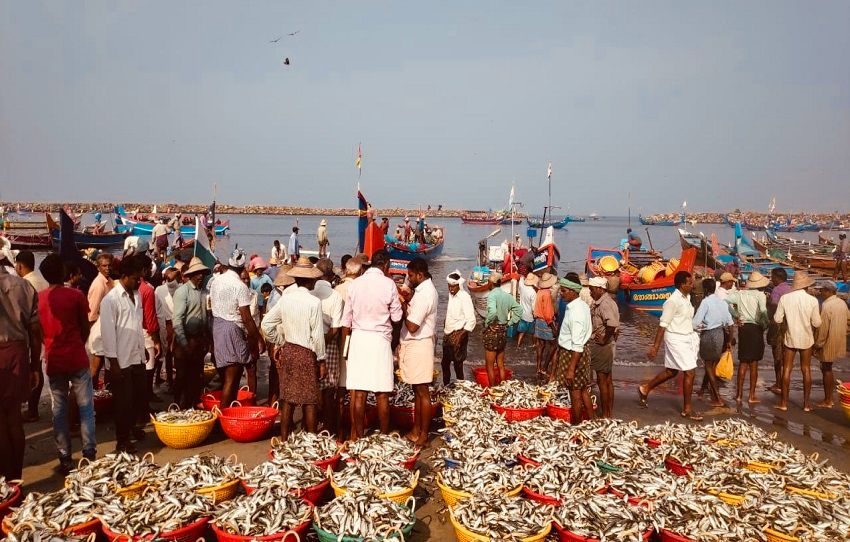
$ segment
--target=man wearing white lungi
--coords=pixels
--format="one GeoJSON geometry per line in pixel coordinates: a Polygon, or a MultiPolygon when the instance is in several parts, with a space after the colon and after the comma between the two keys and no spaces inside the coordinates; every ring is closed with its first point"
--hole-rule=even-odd
{"type": "Polygon", "coordinates": [[[693,279],[690,273],[683,271],[675,273],[674,282],[676,289],[664,303],[659,325],[654,342],[647,355],[649,360],[655,360],[663,339],[665,348],[664,369],[649,382],[638,387],[640,407],[647,408],[647,396],[656,387],[677,376],[679,371],[683,371],[683,409],[680,416],[698,421],[702,420],[702,416],[693,412],[691,408],[691,397],[699,347],[699,337],[693,327],[694,308],[690,300],[690,294],[693,287],[693,279]]]}
{"type": "Polygon", "coordinates": [[[369,391],[375,392],[376,396],[380,431],[385,434],[389,432],[389,395],[393,388],[392,322],[399,322],[402,318],[402,310],[396,285],[388,275],[391,260],[385,249],[373,253],[371,266],[362,276],[351,282],[348,290],[342,319],[343,333],[343,355],[346,359],[345,386],[350,392],[351,436],[352,441],[363,436],[366,397],[369,391]]]}
{"type": "Polygon", "coordinates": [[[414,289],[413,296],[409,301],[403,300],[404,318],[399,353],[399,363],[402,380],[413,387],[415,399],[414,418],[414,426],[406,437],[420,447],[427,444],[431,417],[430,383],[433,381],[434,351],[436,335],[436,318],[438,302],[438,295],[429,274],[427,262],[421,258],[416,258],[409,262],[407,269],[409,285],[414,289]]]}

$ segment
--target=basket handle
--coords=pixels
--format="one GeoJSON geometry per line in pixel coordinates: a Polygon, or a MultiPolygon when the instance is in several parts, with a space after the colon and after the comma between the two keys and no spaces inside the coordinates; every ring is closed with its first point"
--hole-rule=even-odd
{"type": "Polygon", "coordinates": [[[226,463],[230,463],[234,465],[238,464],[238,458],[236,453],[232,453],[232,454],[228,456],[225,460],[226,463]]]}
{"type": "Polygon", "coordinates": [[[147,453],[143,455],[142,460],[143,462],[147,462],[153,464],[155,458],[153,452],[147,452],[147,453]],[[148,461],[148,457],[150,458],[148,461]]]}
{"type": "Polygon", "coordinates": [[[285,532],[283,536],[280,540],[280,542],[283,542],[292,535],[294,535],[296,542],[301,542],[301,540],[300,536],[296,531],[292,530],[289,530],[285,532]]]}
{"type": "Polygon", "coordinates": [[[282,442],[278,436],[273,436],[270,441],[270,444],[272,448],[278,447],[282,445],[282,442]]]}
{"type": "Polygon", "coordinates": [[[819,457],[819,453],[818,452],[814,452],[808,457],[813,461],[817,461],[819,457]]]}
{"type": "Polygon", "coordinates": [[[221,411],[218,405],[214,405],[211,410],[212,413],[217,416],[221,416],[221,411]]]}
{"type": "Polygon", "coordinates": [[[247,384],[240,387],[238,391],[250,391],[250,389],[248,385],[247,384]]]}
{"type": "Polygon", "coordinates": [[[383,535],[383,540],[389,540],[392,534],[397,532],[400,536],[399,540],[403,542],[404,540],[404,533],[399,527],[395,526],[396,527],[390,526],[383,535]]]}
{"type": "Polygon", "coordinates": [[[85,457],[81,457],[79,461],[78,462],[77,469],[81,469],[84,465],[84,460],[86,465],[93,463],[89,459],[85,457]]]}
{"type": "Polygon", "coordinates": [[[179,405],[175,403],[172,402],[167,408],[168,413],[169,412],[177,412],[181,410],[179,405]]]}
{"type": "Polygon", "coordinates": [[[412,513],[415,513],[416,505],[416,501],[415,497],[411,495],[405,502],[405,505],[409,507],[412,513]]]}
{"type": "Polygon", "coordinates": [[[203,397],[206,398],[210,398],[214,400],[216,399],[214,395],[212,393],[206,392],[203,397]]]}
{"type": "Polygon", "coordinates": [[[234,408],[234,404],[236,407],[240,407],[243,405],[237,400],[232,400],[229,406],[234,408]]]}
{"type": "Polygon", "coordinates": [[[276,400],[271,406],[270,404],[270,408],[277,410],[279,410],[279,401],[276,400]]]}
{"type": "MultiPolygon", "coordinates": [[[[318,436],[331,437],[331,434],[329,430],[322,430],[317,434],[318,436]]],[[[279,402],[277,401],[273,404],[277,404],[279,402]]]]}

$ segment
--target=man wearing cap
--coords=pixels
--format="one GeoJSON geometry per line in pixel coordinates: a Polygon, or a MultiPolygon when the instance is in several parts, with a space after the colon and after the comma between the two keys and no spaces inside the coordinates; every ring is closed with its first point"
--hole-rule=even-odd
{"type": "Polygon", "coordinates": [[[275,359],[280,381],[281,417],[281,437],[284,441],[289,437],[291,419],[296,406],[302,406],[305,431],[316,433],[318,428],[317,409],[320,399],[320,389],[319,380],[326,375],[326,354],[321,301],[310,292],[323,273],[311,264],[306,257],[301,257],[296,264],[286,273],[295,280],[296,286],[280,298],[272,310],[263,321],[262,328],[268,340],[276,344],[275,359]]]}
{"type": "Polygon", "coordinates": [[[399,352],[399,366],[402,380],[413,387],[415,404],[414,413],[414,425],[407,438],[418,446],[426,446],[432,414],[429,385],[433,380],[434,358],[434,350],[436,342],[436,319],[438,303],[438,295],[431,279],[426,260],[416,257],[408,263],[408,282],[413,291],[412,298],[402,300],[403,322],[399,352]]]}
{"type": "Polygon", "coordinates": [[[376,396],[380,431],[384,433],[389,433],[389,395],[393,390],[392,322],[401,322],[403,314],[396,283],[388,276],[390,265],[390,255],[383,249],[373,253],[371,267],[349,285],[343,313],[343,357],[345,365],[345,386],[350,392],[351,440],[359,438],[363,435],[366,399],[368,391],[375,392],[376,396]]]}
{"type": "Polygon", "coordinates": [[[159,385],[162,381],[161,372],[163,357],[165,362],[166,382],[169,389],[173,390],[173,345],[174,341],[173,324],[173,295],[182,283],[181,272],[175,267],[167,267],[163,272],[163,282],[154,291],[155,297],[156,313],[158,322],[161,348],[161,354],[157,361],[154,369],[155,375],[155,383],[159,385]]]}
{"type": "Polygon", "coordinates": [[[316,268],[323,274],[315,283],[312,294],[320,300],[323,319],[323,331],[325,339],[326,353],[326,375],[320,381],[322,399],[321,403],[322,407],[321,417],[324,428],[336,434],[338,422],[338,391],[340,375],[340,361],[341,355],[340,342],[340,333],[344,302],[342,296],[332,288],[331,281],[335,278],[332,261],[327,258],[322,258],[317,263],[316,268]]]}
{"type": "Polygon", "coordinates": [[[834,252],[834,258],[836,261],[835,267],[833,275],[833,280],[838,280],[839,273],[842,280],[847,280],[847,276],[848,260],[850,260],[850,240],[847,239],[846,233],[839,233],[839,239],[834,252]]]}
{"type": "Polygon", "coordinates": [[[224,373],[221,404],[228,405],[236,398],[243,371],[246,366],[256,362],[260,355],[265,349],[265,345],[250,311],[252,299],[249,289],[239,276],[244,269],[246,258],[244,251],[237,248],[231,253],[226,271],[218,276],[210,288],[209,296],[213,319],[212,329],[215,360],[217,368],[224,373]]]}
{"type": "Polygon", "coordinates": [[[588,279],[590,291],[593,302],[590,308],[592,327],[591,335],[588,345],[591,367],[596,373],[598,386],[600,391],[600,405],[602,417],[608,418],[612,417],[614,397],[614,392],[612,372],[615,353],[615,345],[620,323],[619,309],[613,298],[607,294],[607,280],[603,277],[595,277],[588,279]]]}
{"type": "Polygon", "coordinates": [[[820,365],[823,376],[823,382],[825,397],[824,401],[817,404],[818,407],[827,408],[833,408],[833,390],[835,383],[832,369],[834,360],[846,357],[847,336],[850,331],[847,324],[850,320],[850,310],[845,302],[836,296],[837,286],[834,281],[827,281],[819,285],[820,296],[823,301],[821,308],[821,317],[822,323],[818,330],[814,350],[815,355],[820,361],[820,365]]]}
{"type": "Polygon", "coordinates": [[[301,246],[298,238],[299,228],[296,226],[294,226],[291,233],[288,244],[288,251],[290,259],[290,263],[294,266],[300,255],[300,250],[301,246]]]}
{"type": "Polygon", "coordinates": [[[673,276],[676,289],[664,303],[654,342],[647,354],[648,360],[653,361],[656,357],[663,341],[665,347],[664,370],[656,375],[651,381],[638,387],[639,407],[646,408],[648,396],[653,389],[678,375],[679,371],[683,371],[683,404],[682,417],[700,422],[704,417],[692,411],[691,398],[699,345],[699,337],[693,327],[694,308],[689,297],[694,285],[693,276],[687,271],[679,271],[673,276]]]}
{"type": "Polygon", "coordinates": [[[716,289],[715,294],[721,301],[725,301],[730,292],[734,290],[736,279],[730,272],[727,271],[722,273],[719,279],[719,285],[716,289]]]}
{"type": "Polygon", "coordinates": [[[794,365],[794,359],[799,352],[803,384],[804,400],[803,409],[806,413],[813,409],[810,401],[811,387],[811,372],[810,365],[814,340],[813,328],[818,328],[822,323],[817,299],[806,291],[814,284],[814,280],[806,271],[796,271],[792,285],[792,291],[781,297],[774,318],[774,322],[787,324],[787,331],[784,338],[784,352],[780,402],[775,408],[782,411],[787,411],[790,388],[791,373],[794,365]]]}
{"type": "Polygon", "coordinates": [[[108,253],[101,253],[95,261],[98,273],[90,286],[87,297],[89,312],[88,317],[91,327],[87,345],[87,349],[91,354],[91,374],[94,388],[99,388],[99,375],[104,359],[104,354],[100,328],[99,313],[102,300],[113,287],[114,283],[110,275],[114,257],[108,253]]]}
{"type": "Polygon", "coordinates": [[[556,312],[554,304],[553,294],[558,290],[558,276],[544,271],[537,282],[534,306],[532,312],[534,319],[534,330],[537,378],[547,375],[549,368],[556,354],[557,348],[555,333],[555,318],[556,312]]]}
{"type": "Polygon", "coordinates": [[[318,228],[317,229],[317,234],[318,252],[319,258],[327,257],[328,252],[327,248],[329,245],[329,240],[327,232],[327,223],[326,219],[322,219],[318,228]]]}
{"type": "Polygon", "coordinates": [[[475,309],[470,295],[463,287],[465,280],[458,269],[447,276],[448,291],[449,295],[444,326],[443,349],[441,364],[444,385],[449,385],[451,377],[451,370],[453,364],[456,380],[464,380],[463,364],[467,357],[469,333],[474,330],[476,323],[475,309]]]}
{"type": "Polygon", "coordinates": [[[199,257],[193,257],[183,274],[187,281],[175,290],[172,300],[172,322],[175,366],[174,401],[183,409],[193,407],[200,398],[204,358],[209,348],[209,317],[207,307],[207,294],[202,285],[205,276],[210,273],[199,257]]]}
{"type": "Polygon", "coordinates": [[[492,271],[489,277],[489,293],[487,297],[487,309],[482,336],[482,340],[485,353],[485,363],[490,385],[494,386],[505,380],[506,375],[504,358],[505,354],[507,328],[520,321],[522,314],[522,308],[514,297],[500,287],[502,276],[498,271],[492,271]]]}
{"type": "Polygon", "coordinates": [[[592,329],[592,321],[590,309],[586,303],[580,299],[581,284],[563,277],[559,282],[561,296],[567,303],[567,308],[558,337],[558,353],[555,364],[550,374],[550,380],[556,380],[569,390],[575,420],[593,419],[594,413],[590,395],[590,387],[591,383],[589,351],[587,344],[591,337],[592,329]]]}
{"type": "MultiPolygon", "coordinates": [[[[39,316],[39,307],[37,293],[26,281],[19,277],[5,265],[0,265],[0,475],[9,480],[21,479],[22,474],[25,440],[20,403],[25,400],[40,379],[41,365],[42,331],[39,316]]],[[[14,264],[14,254],[9,245],[3,247],[0,257],[14,264]]]]}
{"type": "Polygon", "coordinates": [[[769,285],[770,280],[757,271],[753,271],[748,277],[745,289],[730,292],[725,300],[729,305],[732,316],[738,327],[738,355],[739,361],[737,378],[736,397],[737,404],[742,404],[744,381],[749,371],[750,381],[748,403],[752,405],[760,402],[755,395],[758,376],[758,362],[763,358],[765,347],[764,332],[768,325],[768,318],[766,300],[766,296],[763,290],[769,285]]]}

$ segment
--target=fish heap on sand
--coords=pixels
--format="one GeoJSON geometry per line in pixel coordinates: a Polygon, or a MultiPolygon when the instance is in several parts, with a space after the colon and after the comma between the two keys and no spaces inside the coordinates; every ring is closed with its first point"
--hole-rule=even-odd
{"type": "MultiPolygon", "coordinates": [[[[745,421],[733,418],[705,425],[662,424],[640,427],[634,422],[601,419],[572,425],[564,421],[542,417],[509,424],[481,398],[482,389],[462,383],[442,389],[442,400],[450,421],[441,431],[444,443],[434,454],[434,464],[441,490],[467,493],[450,508],[453,521],[464,529],[492,540],[508,540],[542,534],[551,525],[562,531],[602,541],[640,541],[653,532],[680,535],[684,541],[773,541],[777,533],[801,542],[850,540],[850,476],[808,455],[745,421]],[[513,497],[521,484],[524,496],[513,497]]],[[[533,389],[510,401],[535,407],[533,389]]]]}

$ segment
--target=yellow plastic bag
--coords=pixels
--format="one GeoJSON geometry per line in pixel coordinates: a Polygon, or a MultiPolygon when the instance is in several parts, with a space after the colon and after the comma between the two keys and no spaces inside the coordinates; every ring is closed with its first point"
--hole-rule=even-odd
{"type": "Polygon", "coordinates": [[[721,357],[716,368],[716,373],[717,377],[727,380],[731,379],[734,372],[732,356],[731,350],[726,350],[721,357]]]}

